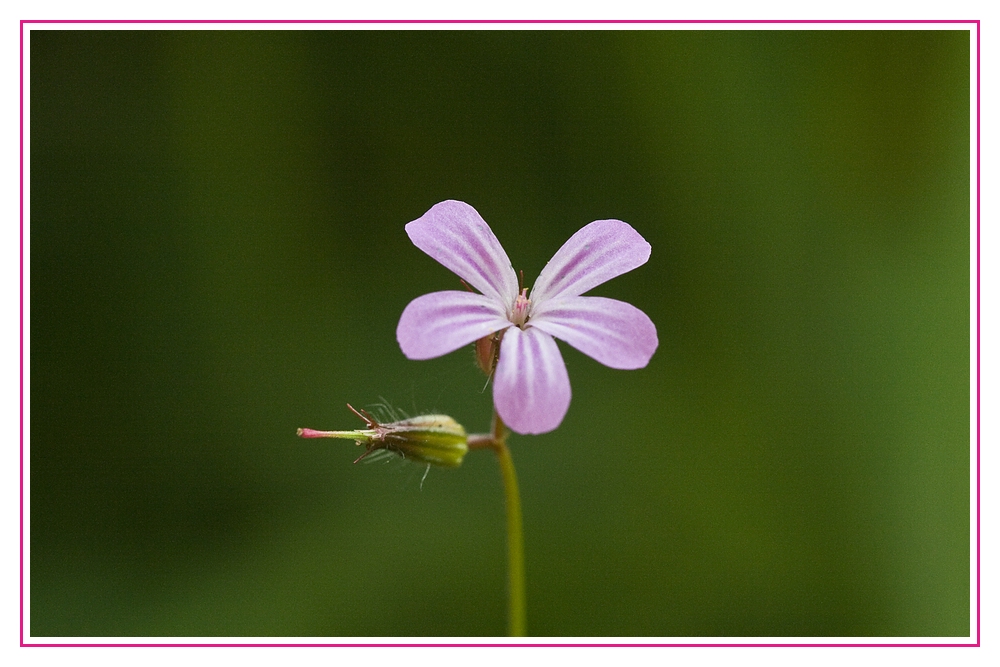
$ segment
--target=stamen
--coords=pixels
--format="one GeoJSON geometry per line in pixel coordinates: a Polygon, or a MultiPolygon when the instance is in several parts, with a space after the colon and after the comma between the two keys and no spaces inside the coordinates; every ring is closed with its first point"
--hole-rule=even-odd
{"type": "Polygon", "coordinates": [[[512,323],[520,327],[524,325],[528,317],[530,306],[530,302],[527,297],[527,288],[523,288],[520,293],[516,298],[511,318],[512,323]]]}

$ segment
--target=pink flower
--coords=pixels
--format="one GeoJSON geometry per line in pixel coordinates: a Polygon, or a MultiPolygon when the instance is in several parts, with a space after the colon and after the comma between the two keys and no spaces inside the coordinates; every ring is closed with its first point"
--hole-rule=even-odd
{"type": "Polygon", "coordinates": [[[597,220],[583,227],[565,243],[542,270],[528,297],[526,288],[519,293],[517,277],[506,254],[490,228],[474,208],[463,202],[450,200],[436,204],[426,214],[405,226],[412,243],[481,292],[445,291],[423,295],[410,302],[401,315],[396,337],[405,356],[417,360],[439,357],[496,332],[503,331],[494,379],[494,404],[499,416],[514,431],[525,435],[553,431],[565,417],[572,396],[566,366],[553,337],[557,337],[606,366],[619,369],[644,368],[659,344],[655,326],[646,314],[628,303],[608,298],[580,296],[591,289],[648,261],[651,246],[627,223],[617,220],[597,220]]]}

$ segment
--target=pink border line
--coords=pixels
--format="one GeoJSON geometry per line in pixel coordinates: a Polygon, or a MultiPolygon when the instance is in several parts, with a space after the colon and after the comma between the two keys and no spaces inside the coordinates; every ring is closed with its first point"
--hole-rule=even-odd
{"type": "Polygon", "coordinates": [[[22,26],[27,23],[83,23],[126,24],[144,23],[159,24],[272,24],[287,25],[291,24],[320,25],[340,24],[345,25],[453,25],[468,24],[491,25],[636,25],[758,24],[797,25],[805,24],[836,25],[849,24],[853,25],[888,24],[950,24],[955,23],[979,25],[979,19],[875,19],[871,20],[857,19],[819,19],[807,20],[785,19],[618,19],[413,19],[234,19],[106,19],[71,19],[63,21],[55,19],[26,19],[21,21],[22,26]]]}
{"type": "Polygon", "coordinates": [[[980,386],[981,378],[980,361],[981,327],[980,304],[981,291],[980,282],[981,253],[980,230],[981,210],[980,206],[981,190],[980,182],[981,174],[980,162],[981,156],[980,146],[981,128],[980,98],[981,62],[980,41],[981,37],[979,21],[976,21],[976,195],[976,463],[976,595],[976,647],[981,644],[981,537],[980,533],[981,515],[981,465],[980,461],[981,413],[981,391],[980,386]]]}
{"type": "Polygon", "coordinates": [[[263,648],[977,648],[979,644],[916,643],[882,644],[847,643],[843,644],[825,643],[802,644],[788,643],[729,643],[725,644],[699,643],[556,643],[397,643],[388,644],[368,643],[211,643],[105,643],[101,644],[75,643],[60,644],[22,643],[21,647],[36,648],[263,648]]]}
{"type": "Polygon", "coordinates": [[[20,646],[30,648],[119,648],[192,648],[319,648],[501,648],[516,647],[555,648],[856,648],[977,648],[981,646],[981,433],[980,308],[981,294],[980,271],[981,262],[980,221],[981,208],[980,157],[981,21],[952,19],[861,20],[849,19],[798,20],[784,19],[727,20],[591,19],[564,20],[484,19],[473,20],[451,19],[296,20],[288,19],[262,20],[174,20],[81,19],[69,20],[40,19],[20,21],[20,133],[19,137],[20,177],[19,217],[20,221],[20,295],[19,308],[20,330],[20,527],[20,646]],[[277,643],[25,643],[24,637],[24,294],[24,35],[28,24],[199,24],[206,25],[285,24],[343,24],[347,25],[370,24],[386,25],[399,24],[540,25],[607,24],[617,25],[640,24],[668,25],[673,24],[824,24],[847,25],[866,24],[974,24],[976,32],[976,379],[976,639],[974,643],[620,643],[277,643]]]}
{"type": "Polygon", "coordinates": [[[87,19],[65,20],[42,19],[38,20],[21,20],[22,25],[27,23],[88,24],[229,24],[567,24],[782,24],[965,24],[972,23],[979,24],[979,20],[948,19],[944,20],[917,19],[899,20],[846,20],[828,19],[806,20],[778,19],[773,20],[759,19],[731,20],[710,19],[706,20],[684,19],[673,20],[647,19],[608,19],[573,19],[569,20],[549,19],[530,20],[526,19],[365,19],[307,19],[303,20],[287,19],[266,20],[262,19],[247,19],[235,20],[213,19],[199,20],[165,19],[136,20],[118,19],[105,20],[87,19]]]}
{"type": "Polygon", "coordinates": [[[20,112],[19,129],[19,154],[20,166],[19,189],[19,218],[20,222],[19,241],[19,318],[20,325],[19,348],[19,384],[20,388],[19,419],[20,448],[19,459],[19,519],[20,571],[19,575],[20,589],[19,595],[20,623],[19,634],[21,646],[25,646],[24,639],[24,469],[24,335],[25,328],[24,317],[24,37],[25,29],[22,21],[20,35],[19,54],[20,58],[19,67],[20,112]]]}

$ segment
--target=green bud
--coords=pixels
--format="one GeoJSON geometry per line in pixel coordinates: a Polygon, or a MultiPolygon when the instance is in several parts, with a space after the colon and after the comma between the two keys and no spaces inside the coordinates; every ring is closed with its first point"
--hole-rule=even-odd
{"type": "Polygon", "coordinates": [[[311,438],[325,437],[355,440],[357,445],[365,445],[366,451],[354,462],[356,463],[376,451],[385,450],[412,461],[447,467],[458,467],[468,450],[466,430],[448,415],[425,415],[380,425],[366,410],[357,410],[348,403],[348,408],[366,422],[367,428],[347,431],[321,431],[300,428],[297,432],[298,437],[311,438]]]}

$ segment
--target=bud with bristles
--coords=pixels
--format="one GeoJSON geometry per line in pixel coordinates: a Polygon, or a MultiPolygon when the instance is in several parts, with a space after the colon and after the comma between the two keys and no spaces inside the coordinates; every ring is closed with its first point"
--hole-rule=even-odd
{"type": "Polygon", "coordinates": [[[348,408],[366,422],[367,428],[347,431],[321,431],[299,428],[296,435],[306,438],[318,438],[323,437],[355,440],[356,444],[365,446],[366,450],[354,463],[379,450],[386,450],[413,461],[447,467],[458,467],[468,450],[466,430],[448,415],[424,415],[389,423],[381,424],[366,410],[358,410],[348,404],[348,408]]]}

